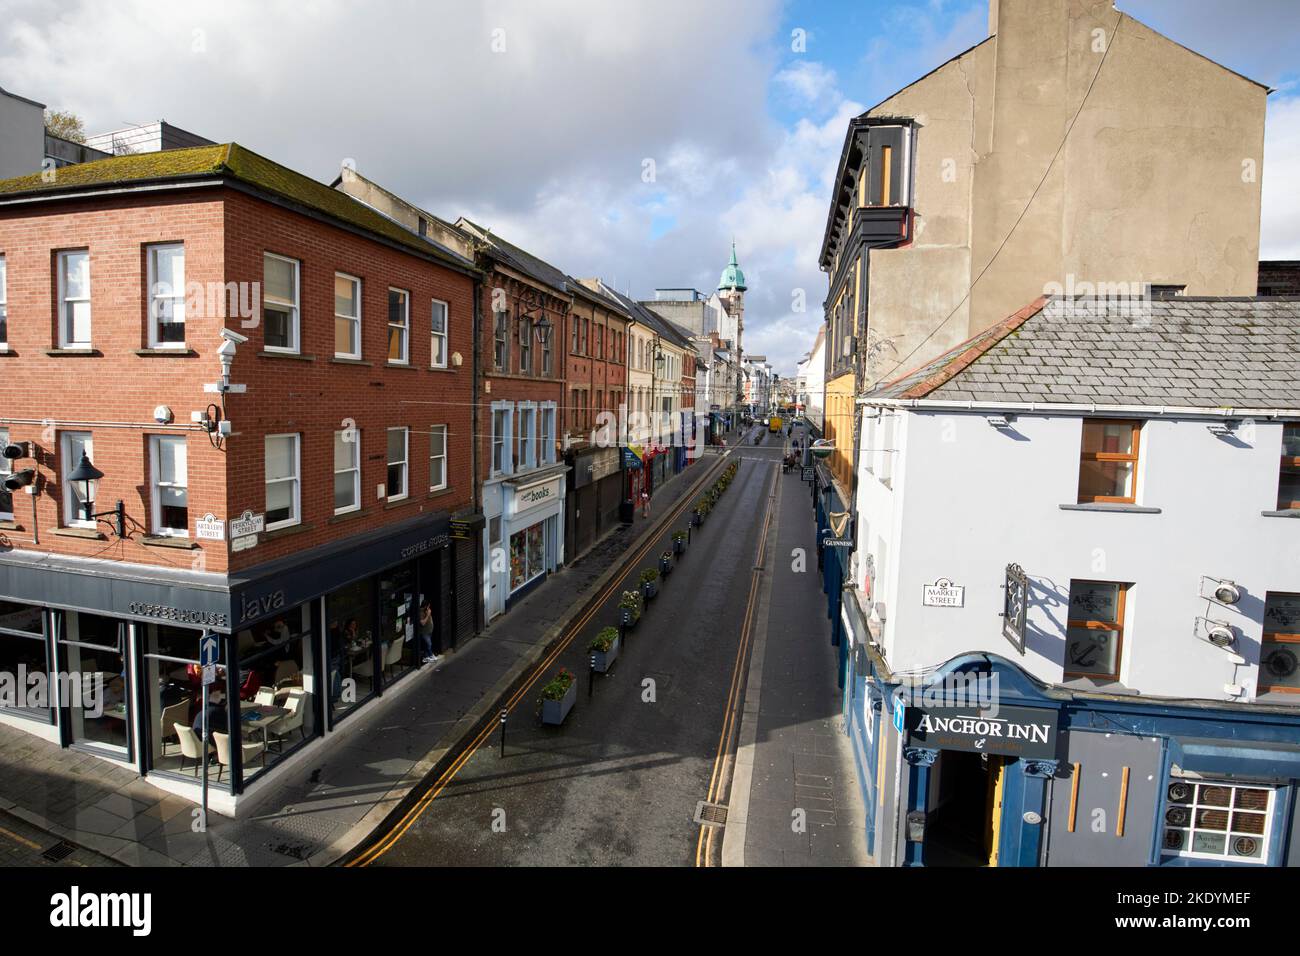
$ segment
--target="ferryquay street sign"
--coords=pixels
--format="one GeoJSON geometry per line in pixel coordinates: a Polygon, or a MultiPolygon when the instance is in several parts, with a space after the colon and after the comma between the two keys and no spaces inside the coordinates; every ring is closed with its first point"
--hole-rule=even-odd
{"type": "Polygon", "coordinates": [[[245,510],[241,516],[230,520],[230,534],[232,538],[244,537],[262,533],[265,529],[265,514],[254,514],[251,510],[245,510]]]}
{"type": "Polygon", "coordinates": [[[911,709],[907,715],[909,746],[985,753],[1018,757],[1053,759],[1056,755],[1058,712],[1052,709],[999,706],[991,717],[977,707],[911,709]]]}

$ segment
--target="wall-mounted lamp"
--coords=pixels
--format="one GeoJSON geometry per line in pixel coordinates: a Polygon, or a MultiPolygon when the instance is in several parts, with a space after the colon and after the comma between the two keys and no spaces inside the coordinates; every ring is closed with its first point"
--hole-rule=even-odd
{"type": "Polygon", "coordinates": [[[84,520],[93,521],[102,518],[114,518],[114,530],[119,538],[126,538],[124,504],[122,500],[117,501],[114,509],[93,514],[91,510],[98,482],[105,475],[95,467],[83,450],[79,463],[67,478],[79,495],[82,505],[84,520]]]}

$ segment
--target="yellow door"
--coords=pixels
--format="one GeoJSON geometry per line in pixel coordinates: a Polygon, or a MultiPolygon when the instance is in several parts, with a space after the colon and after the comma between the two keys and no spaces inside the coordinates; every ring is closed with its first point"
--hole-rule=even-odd
{"type": "Polygon", "coordinates": [[[988,759],[989,785],[988,800],[989,824],[986,828],[986,849],[988,856],[988,865],[994,867],[998,866],[998,850],[1003,799],[1003,758],[990,755],[988,759]]]}

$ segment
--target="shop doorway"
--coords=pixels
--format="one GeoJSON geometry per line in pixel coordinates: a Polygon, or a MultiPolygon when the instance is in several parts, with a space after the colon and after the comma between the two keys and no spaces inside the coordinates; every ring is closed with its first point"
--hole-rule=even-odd
{"type": "Polygon", "coordinates": [[[973,867],[998,866],[997,853],[1001,816],[1005,757],[983,753],[943,750],[934,766],[925,838],[925,861],[927,865],[973,867]]]}

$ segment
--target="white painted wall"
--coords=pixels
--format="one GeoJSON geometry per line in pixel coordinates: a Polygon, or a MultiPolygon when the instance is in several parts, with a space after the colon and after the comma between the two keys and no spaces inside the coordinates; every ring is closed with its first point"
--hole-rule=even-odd
{"type": "Polygon", "coordinates": [[[1223,685],[1244,684],[1246,700],[1255,697],[1264,596],[1269,591],[1300,592],[1300,519],[1262,516],[1276,506],[1282,425],[1259,421],[1244,448],[1218,439],[1198,420],[1151,420],[1142,429],[1136,504],[1163,509],[1160,514],[1065,511],[1059,505],[1076,503],[1082,418],[1019,416],[1008,433],[992,428],[980,414],[896,411],[900,424],[890,441],[882,437],[883,425],[864,421],[858,497],[859,550],[878,555],[882,541],[887,560],[874,600],[887,603],[883,644],[890,667],[903,672],[934,666],[965,652],[985,650],[1016,658],[1016,652],[1001,635],[1002,585],[1007,563],[1021,563],[1032,583],[1026,654],[1019,663],[1044,681],[1062,681],[1066,609],[1071,578],[1129,582],[1120,683],[1145,695],[1231,700],[1223,685]],[[1248,664],[1235,666],[1227,653],[1192,636],[1196,616],[1211,616],[1239,628],[1238,650],[1248,664]],[[966,588],[964,608],[923,607],[922,588],[943,576],[966,588]],[[1243,601],[1231,608],[1210,604],[1198,595],[1202,575],[1234,580],[1244,593],[1243,601]],[[896,449],[891,489],[880,482],[887,445],[896,449]]]}

